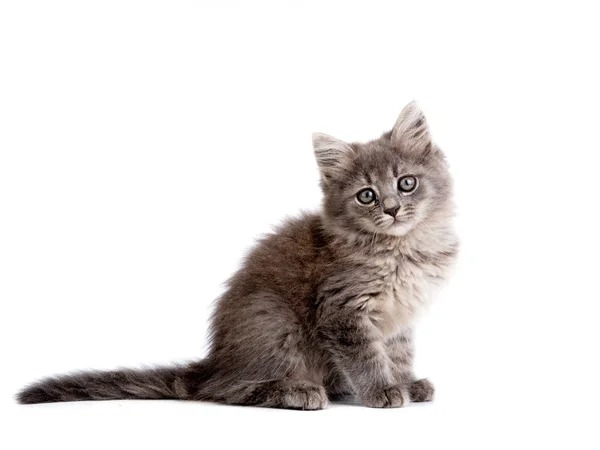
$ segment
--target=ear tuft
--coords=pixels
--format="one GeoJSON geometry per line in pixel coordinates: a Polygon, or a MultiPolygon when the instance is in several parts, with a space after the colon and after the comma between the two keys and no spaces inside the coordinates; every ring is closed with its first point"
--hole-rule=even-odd
{"type": "Polygon", "coordinates": [[[352,147],[345,142],[323,133],[313,133],[312,138],[315,157],[323,179],[325,183],[342,171],[348,154],[353,152],[352,147]]]}
{"type": "Polygon", "coordinates": [[[400,114],[393,128],[391,138],[393,145],[402,149],[407,152],[421,154],[428,154],[432,147],[432,140],[429,128],[424,114],[414,101],[406,106],[400,114]]]}

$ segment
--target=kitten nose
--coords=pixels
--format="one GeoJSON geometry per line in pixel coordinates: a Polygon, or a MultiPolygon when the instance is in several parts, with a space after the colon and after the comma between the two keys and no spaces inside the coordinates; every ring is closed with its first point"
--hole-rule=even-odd
{"type": "Polygon", "coordinates": [[[400,208],[400,206],[395,206],[390,208],[384,209],[384,213],[389,215],[395,218],[396,214],[400,208]]]}

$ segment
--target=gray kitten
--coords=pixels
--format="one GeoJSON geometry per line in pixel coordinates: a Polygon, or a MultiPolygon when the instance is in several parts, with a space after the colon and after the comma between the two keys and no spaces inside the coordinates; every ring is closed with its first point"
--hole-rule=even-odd
{"type": "Polygon", "coordinates": [[[412,330],[416,315],[430,300],[433,292],[444,281],[457,254],[458,244],[452,226],[452,186],[445,157],[432,141],[425,117],[413,102],[403,109],[392,131],[368,143],[347,143],[324,134],[313,135],[314,150],[321,174],[324,206],[320,214],[306,214],[288,222],[260,241],[228,283],[228,289],[218,301],[212,319],[210,352],[205,360],[168,368],[81,373],[44,379],[27,387],[17,395],[19,403],[29,403],[113,399],[170,399],[203,400],[234,404],[310,410],[325,408],[330,398],[353,393],[368,407],[400,407],[410,402],[432,401],[435,387],[426,379],[416,380],[412,371],[413,348],[412,330]]]}

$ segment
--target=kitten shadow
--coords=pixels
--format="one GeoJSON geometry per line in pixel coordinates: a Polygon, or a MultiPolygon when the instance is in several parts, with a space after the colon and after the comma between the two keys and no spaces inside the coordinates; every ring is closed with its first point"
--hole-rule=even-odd
{"type": "Polygon", "coordinates": [[[330,396],[329,399],[331,403],[336,405],[353,406],[363,406],[359,399],[354,395],[349,394],[345,395],[340,395],[330,396]]]}

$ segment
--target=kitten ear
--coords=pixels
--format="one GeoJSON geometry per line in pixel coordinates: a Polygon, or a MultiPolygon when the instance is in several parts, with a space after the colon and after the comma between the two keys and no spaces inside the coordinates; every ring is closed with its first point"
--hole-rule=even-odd
{"type": "Polygon", "coordinates": [[[400,114],[392,130],[391,141],[393,145],[411,153],[426,155],[432,150],[432,139],[426,119],[423,113],[414,101],[406,106],[400,114]]]}
{"type": "Polygon", "coordinates": [[[345,142],[323,133],[313,133],[312,138],[314,151],[317,163],[324,181],[327,182],[342,172],[348,154],[353,152],[352,147],[345,142]]]}

